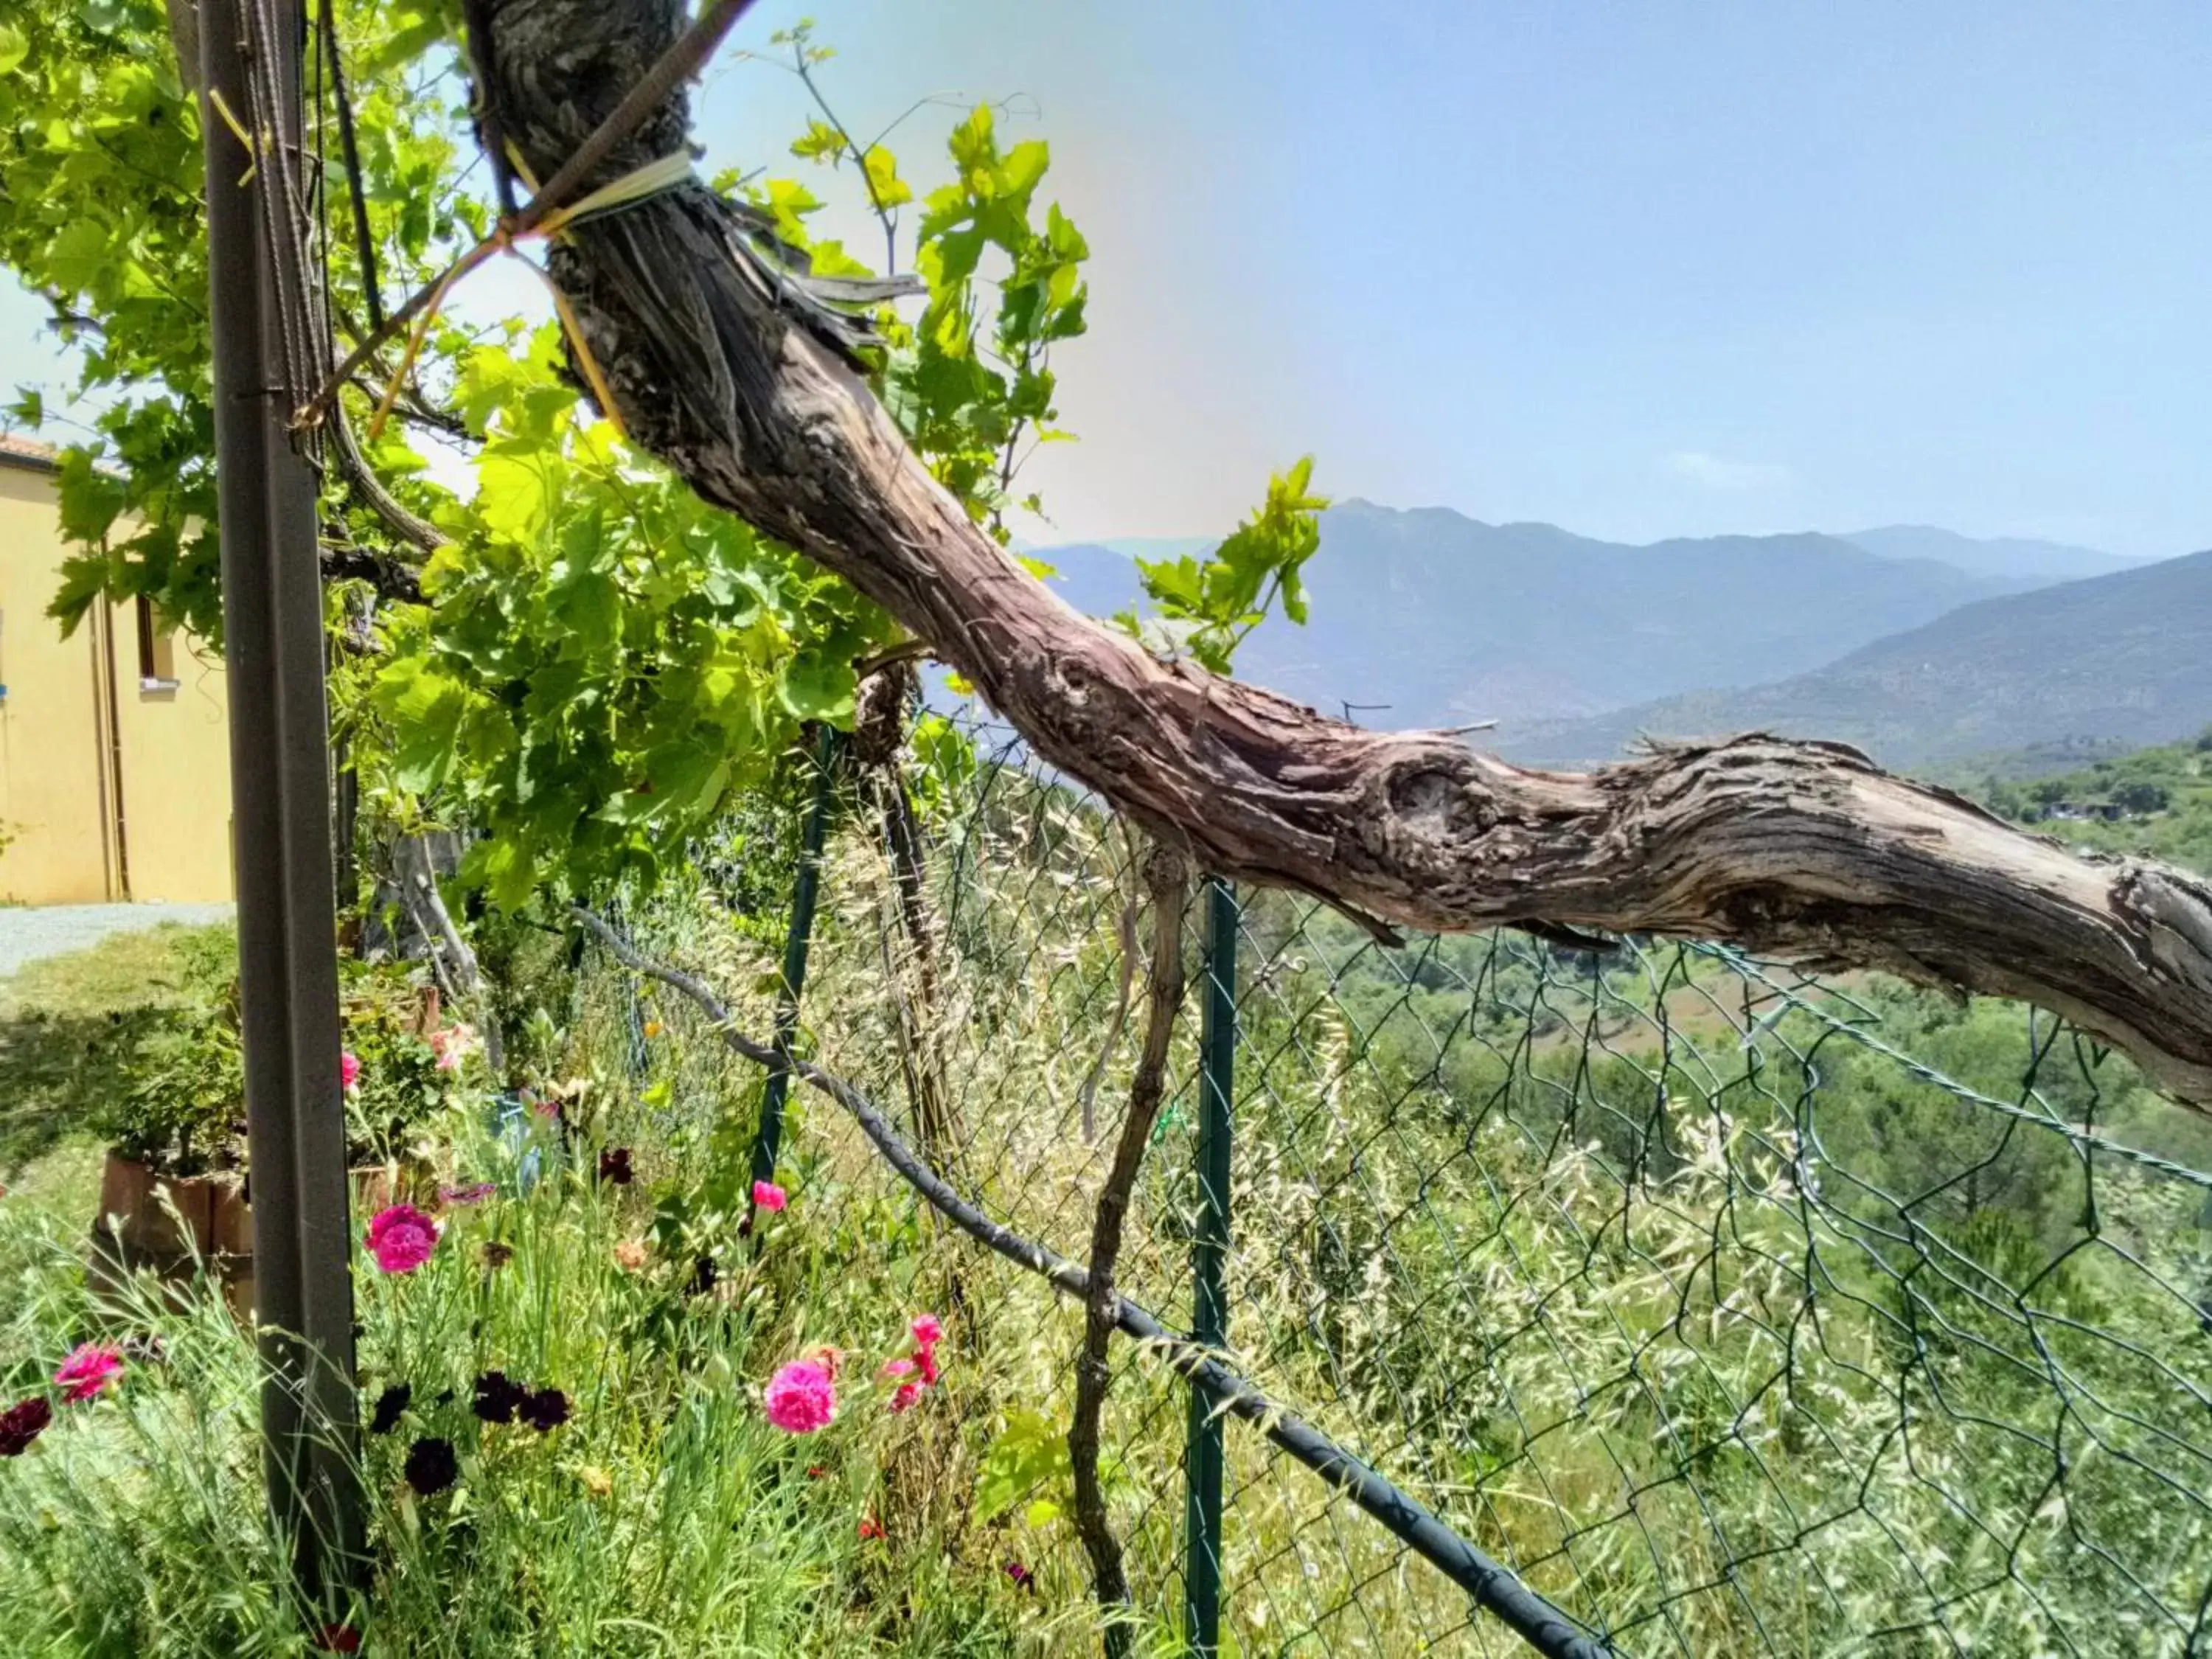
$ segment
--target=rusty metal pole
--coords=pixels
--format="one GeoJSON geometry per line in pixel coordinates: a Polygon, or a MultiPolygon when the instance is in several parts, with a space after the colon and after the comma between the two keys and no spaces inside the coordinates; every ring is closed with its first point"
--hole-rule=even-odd
{"type": "MultiPolygon", "coordinates": [[[[351,1242],[341,1085],[329,761],[315,477],[289,434],[275,258],[264,224],[284,222],[293,205],[260,201],[278,170],[249,155],[227,120],[204,106],[216,446],[256,1306],[264,1367],[262,1407],[264,1466],[273,1518],[290,1547],[301,1616],[317,1624],[345,1617],[360,1577],[362,1537],[354,1373],[351,1242]]],[[[273,4],[276,64],[252,64],[245,0],[201,0],[203,84],[234,112],[252,110],[249,71],[282,90],[278,143],[297,145],[301,111],[297,5],[273,4]]]]}

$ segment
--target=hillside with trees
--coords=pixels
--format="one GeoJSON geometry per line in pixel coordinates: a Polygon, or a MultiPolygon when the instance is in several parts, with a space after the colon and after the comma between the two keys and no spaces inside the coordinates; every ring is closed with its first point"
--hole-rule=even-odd
{"type": "Polygon", "coordinates": [[[1958,764],[1936,774],[1942,780],[1964,790],[2008,820],[2098,851],[2155,858],[2212,874],[2212,726],[2190,741],[2139,749],[2096,759],[2086,766],[2023,776],[2021,761],[2006,755],[1958,764]]]}
{"type": "Polygon", "coordinates": [[[1914,768],[2038,744],[2101,742],[2135,745],[2174,742],[2212,720],[2212,552],[2203,553],[1966,605],[1922,626],[1871,643],[1821,668],[1752,690],[1696,691],[1573,722],[1506,719],[1496,736],[1500,750],[1520,759],[1557,763],[1595,763],[1622,753],[1638,737],[1693,737],[1762,729],[1791,736],[1820,735],[1859,745],[1885,765],[1914,768]]]}

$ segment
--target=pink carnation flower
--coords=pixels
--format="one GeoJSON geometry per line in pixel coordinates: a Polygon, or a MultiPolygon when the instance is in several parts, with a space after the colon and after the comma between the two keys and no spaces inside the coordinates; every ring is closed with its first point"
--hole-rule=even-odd
{"type": "Polygon", "coordinates": [[[55,1375],[54,1382],[64,1389],[64,1400],[72,1403],[94,1399],[124,1369],[120,1349],[112,1346],[88,1342],[78,1346],[67,1358],[55,1375]]]}
{"type": "Polygon", "coordinates": [[[402,1204],[386,1208],[373,1218],[364,1243],[380,1270],[387,1274],[410,1272],[422,1265],[433,1253],[440,1236],[439,1224],[410,1205],[402,1204]]]}
{"type": "Polygon", "coordinates": [[[751,1191],[752,1201],[757,1207],[771,1212],[781,1212],[786,1209],[788,1200],[786,1190],[774,1182],[764,1181],[755,1181],[751,1191]]]}
{"type": "Polygon", "coordinates": [[[911,1408],[916,1402],[921,1391],[920,1386],[912,1382],[902,1382],[895,1392],[889,1408],[893,1413],[901,1413],[911,1408]]]}
{"type": "Polygon", "coordinates": [[[906,1377],[913,1375],[916,1368],[914,1361],[907,1358],[895,1358],[885,1364],[879,1374],[882,1377],[906,1377]]]}
{"type": "Polygon", "coordinates": [[[349,1050],[341,1053],[340,1060],[342,1088],[346,1092],[350,1093],[357,1090],[362,1068],[361,1060],[349,1050]]]}
{"type": "Polygon", "coordinates": [[[916,1317],[911,1323],[910,1329],[915,1340],[924,1348],[931,1347],[943,1340],[944,1331],[940,1322],[933,1314],[925,1314],[916,1317]]]}
{"type": "Polygon", "coordinates": [[[475,1052],[479,1045],[475,1028],[465,1024],[458,1024],[430,1032],[427,1040],[435,1056],[435,1068],[442,1073],[458,1070],[466,1056],[475,1052]]]}
{"type": "Polygon", "coordinates": [[[835,1388],[829,1372],[818,1364],[794,1361],[778,1370],[763,1392],[769,1419],[778,1428],[794,1434],[812,1433],[829,1425],[836,1413],[835,1388]]]}

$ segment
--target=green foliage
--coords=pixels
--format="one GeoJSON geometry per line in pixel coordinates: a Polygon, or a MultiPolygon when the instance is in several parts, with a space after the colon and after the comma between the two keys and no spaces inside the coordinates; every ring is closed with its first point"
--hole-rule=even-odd
{"type": "Polygon", "coordinates": [[[2019,777],[2009,757],[1994,756],[1945,775],[1948,781],[2008,819],[2091,848],[2151,857],[2212,873],[2212,733],[2191,741],[2148,747],[2098,759],[2086,768],[2029,778],[2019,777]]]}
{"type": "Polygon", "coordinates": [[[366,709],[388,741],[362,746],[363,781],[389,813],[403,818],[414,805],[483,830],[464,872],[502,907],[519,908],[541,883],[651,882],[665,855],[700,832],[744,790],[762,787],[806,721],[850,722],[856,659],[890,640],[890,621],[847,586],[750,531],[625,448],[606,422],[582,421],[574,393],[557,378],[558,332],[550,325],[526,342],[477,347],[461,362],[455,398],[481,444],[474,498],[441,508],[439,524],[453,539],[423,569],[427,605],[389,608],[382,630],[390,650],[367,687],[366,709]]]}
{"type": "MultiPolygon", "coordinates": [[[[613,1252],[639,1218],[635,1194],[569,1175],[453,1213],[430,1264],[404,1279],[365,1274],[358,1295],[365,1416],[387,1386],[406,1382],[413,1398],[389,1433],[361,1435],[374,1561],[363,1651],[486,1659],[523,1653],[649,1659],[669,1654],[866,1656],[969,1659],[1011,1653],[1035,1610],[954,1517],[904,1506],[883,1489],[878,1468],[911,1453],[914,1420],[884,1414],[862,1370],[832,1429],[801,1443],[768,1425],[757,1387],[809,1333],[848,1322],[856,1345],[900,1328],[880,1316],[885,1282],[846,1256],[827,1226],[786,1228],[739,1299],[685,1297],[687,1264],[658,1259],[626,1271],[613,1252]],[[489,1369],[568,1395],[569,1419],[551,1431],[480,1422],[471,1411],[474,1378],[489,1369]],[[434,1435],[457,1447],[459,1479],[445,1492],[418,1497],[401,1474],[410,1445],[434,1435]],[[833,1304],[811,1303],[816,1285],[842,1288],[833,1304]],[[512,1254],[495,1268],[483,1253],[495,1242],[512,1254]],[[862,1536],[861,1516],[875,1516],[884,1535],[862,1536]]],[[[306,1656],[315,1626],[288,1604],[285,1552],[268,1524],[257,1426],[263,1376],[252,1336],[204,1285],[177,1305],[142,1284],[100,1314],[99,1334],[129,1344],[122,1377],[98,1401],[54,1405],[54,1420],[27,1453],[0,1464],[0,1623],[9,1652],[51,1656],[306,1656]]],[[[89,1324],[79,1231],[12,1205],[0,1209],[0,1386],[7,1401],[53,1394],[47,1379],[89,1324]]],[[[486,1150],[462,1137],[447,1152],[473,1170],[486,1150]]]]}
{"type": "Polygon", "coordinates": [[[136,1039],[117,1083],[96,1101],[83,1126],[125,1156],[173,1174],[194,1174],[237,1158],[244,1111],[242,1049],[236,1007],[227,1000],[210,1006],[171,1011],[133,1021],[136,1039]]]}
{"type": "MultiPolygon", "coordinates": [[[[1087,288],[1080,277],[1089,245],[1056,204],[1046,205],[1040,226],[1036,196],[1050,162],[1045,142],[1029,139],[1002,151],[991,109],[979,106],[952,133],[948,145],[956,178],[926,198],[915,267],[929,285],[928,304],[917,322],[890,328],[891,362],[883,386],[887,404],[938,477],[975,517],[1005,538],[1003,517],[1023,456],[1021,445],[1060,441],[1051,347],[1086,331],[1087,288]],[[986,301],[987,270],[997,269],[995,306],[986,301]]],[[[888,155],[875,149],[867,154],[871,191],[896,180],[888,155]]],[[[1033,495],[1018,503],[1034,512],[1041,505],[1033,495]]]]}
{"type": "Polygon", "coordinates": [[[1188,554],[1172,561],[1136,561],[1146,592],[1161,612],[1159,622],[1140,622],[1132,612],[1117,618],[1128,630],[1170,654],[1185,651],[1210,671],[1227,674],[1237,647],[1278,601],[1291,621],[1304,624],[1308,614],[1299,572],[1319,547],[1318,516],[1330,503],[1310,490],[1313,459],[1307,456],[1285,474],[1272,477],[1262,507],[1202,561],[1188,554]]]}
{"type": "Polygon", "coordinates": [[[467,1060],[443,1068],[427,1032],[427,992],[397,964],[341,961],[341,1017],[343,1048],[359,1062],[358,1081],[345,1100],[349,1159],[356,1167],[419,1156],[423,1140],[445,1115],[480,1093],[481,1072],[467,1060]]]}
{"type": "MultiPolygon", "coordinates": [[[[181,83],[161,0],[21,0],[0,54],[0,261],[52,307],[60,337],[76,347],[77,374],[69,396],[96,406],[88,437],[65,447],[60,483],[64,534],[80,549],[68,562],[53,615],[72,629],[97,595],[150,597],[163,616],[209,639],[221,633],[202,147],[198,106],[181,83]]],[[[414,282],[471,228],[474,204],[450,187],[459,167],[455,120],[430,80],[411,74],[416,56],[444,27],[440,9],[375,7],[353,2],[337,9],[355,76],[367,195],[386,282],[414,282]]],[[[333,239],[333,303],[342,317],[362,309],[349,233],[333,239]]],[[[33,422],[55,413],[36,391],[24,392],[13,413],[33,422]]],[[[326,209],[343,216],[342,170],[333,152],[326,209]]],[[[313,114],[315,145],[335,151],[326,107],[313,114]]]]}

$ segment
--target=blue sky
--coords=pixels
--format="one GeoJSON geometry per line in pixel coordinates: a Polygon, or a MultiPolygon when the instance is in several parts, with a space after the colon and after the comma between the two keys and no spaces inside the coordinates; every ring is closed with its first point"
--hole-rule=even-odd
{"type": "MultiPolygon", "coordinates": [[[[1184,534],[1224,528],[1259,494],[1267,471],[1311,450],[1328,491],[1626,538],[1929,521],[1978,535],[2041,535],[2148,556],[2212,547],[2212,15],[2185,3],[1468,3],[1121,0],[764,0],[740,30],[746,45],[807,11],[839,54],[824,82],[852,126],[867,131],[925,93],[1024,100],[1015,132],[1053,141],[1054,191],[1092,241],[1093,334],[1062,356],[1063,417],[1084,441],[1043,453],[1034,471],[1055,524],[1024,526],[1031,539],[1184,534]]],[[[779,72],[725,59],[700,102],[715,161],[768,161],[801,122],[798,88],[779,72]]],[[[45,374],[28,305],[0,304],[0,380],[45,374]]],[[[950,112],[930,109],[892,141],[920,184],[950,112]]],[[[534,298],[516,273],[480,285],[471,309],[534,298]]]]}

